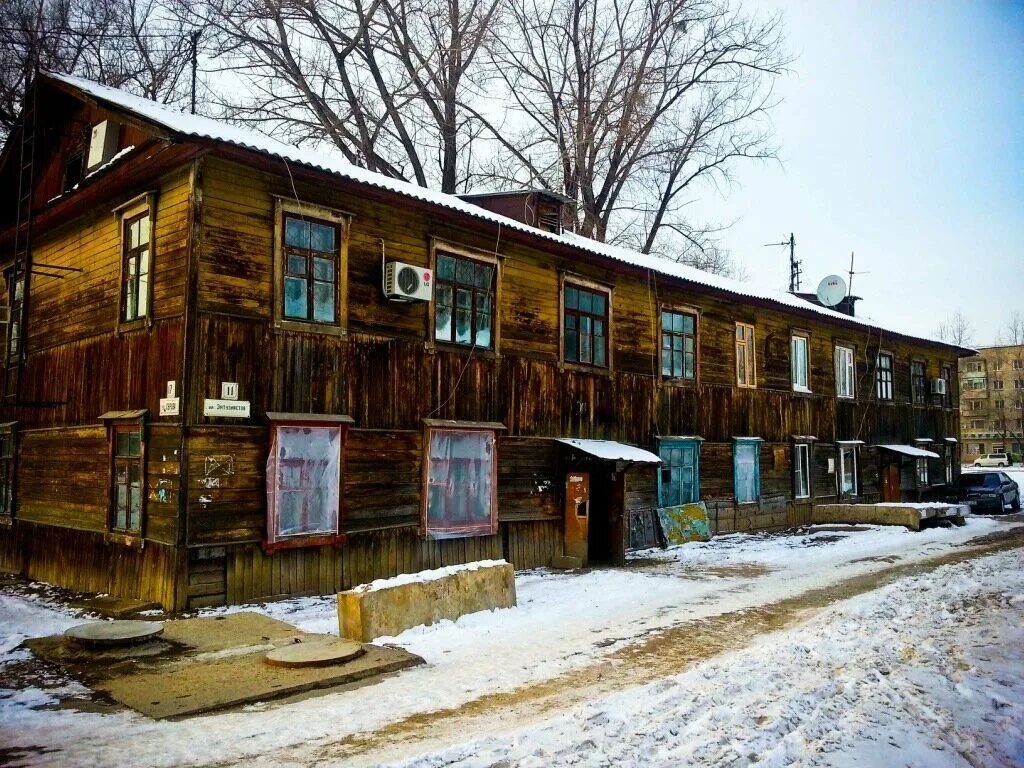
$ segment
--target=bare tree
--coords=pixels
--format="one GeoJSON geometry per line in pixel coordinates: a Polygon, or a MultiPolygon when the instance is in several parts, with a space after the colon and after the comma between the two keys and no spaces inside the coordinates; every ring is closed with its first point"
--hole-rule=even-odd
{"type": "Polygon", "coordinates": [[[1024,315],[1019,311],[1014,311],[1010,316],[1004,326],[997,332],[996,339],[996,344],[1000,345],[1015,346],[1024,345],[1024,315]]]}
{"type": "Polygon", "coordinates": [[[174,101],[183,97],[182,76],[188,64],[189,30],[152,0],[0,0],[0,114],[0,135],[4,136],[17,124],[27,77],[36,66],[43,70],[79,75],[162,101],[174,101]]]}
{"type": "Polygon", "coordinates": [[[960,310],[950,316],[936,328],[935,335],[940,339],[964,347],[971,347],[974,343],[974,329],[968,318],[960,310]]]}
{"type": "Polygon", "coordinates": [[[483,44],[492,33],[500,0],[214,0],[207,6],[190,6],[188,11],[201,15],[226,63],[222,69],[232,72],[248,87],[248,97],[226,101],[237,120],[272,125],[296,142],[328,141],[352,163],[424,186],[437,185],[445,192],[455,192],[465,181],[475,129],[462,107],[483,44]]]}
{"type": "Polygon", "coordinates": [[[488,173],[488,181],[528,183],[558,190],[576,201],[575,231],[596,239],[629,242],[644,252],[703,254],[714,242],[710,230],[685,220],[684,209],[707,184],[728,181],[733,166],[740,160],[774,158],[775,152],[765,118],[774,103],[770,85],[788,63],[778,16],[756,21],[729,6],[728,0],[509,0],[509,30],[489,45],[494,77],[498,78],[518,120],[503,120],[482,108],[473,111],[502,149],[488,173]],[[676,243],[659,247],[659,239],[670,232],[676,243]]]}

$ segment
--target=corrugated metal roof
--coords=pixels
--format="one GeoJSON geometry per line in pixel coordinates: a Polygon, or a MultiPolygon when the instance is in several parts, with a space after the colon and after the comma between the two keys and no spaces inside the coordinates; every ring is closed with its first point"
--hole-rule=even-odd
{"type": "Polygon", "coordinates": [[[554,234],[491,212],[451,195],[385,176],[353,165],[346,160],[332,155],[329,147],[301,148],[287,144],[256,131],[204,116],[184,113],[171,107],[75,76],[45,72],[45,76],[79,90],[88,96],[108,103],[182,136],[221,142],[279,158],[286,164],[293,163],[449,209],[479,219],[491,221],[502,227],[520,231],[652,272],[740,296],[768,301],[787,307],[815,313],[834,320],[889,332],[960,349],[944,341],[914,336],[819,306],[782,290],[760,290],[746,283],[720,276],[663,258],[599,242],[570,233],[554,234]]]}
{"type": "Polygon", "coordinates": [[[934,452],[907,445],[877,445],[876,447],[882,449],[908,456],[916,458],[940,458],[939,454],[934,452]]]}
{"type": "Polygon", "coordinates": [[[661,464],[660,457],[642,448],[614,441],[594,439],[558,438],[556,442],[572,447],[596,458],[605,460],[647,464],[661,464]]]}

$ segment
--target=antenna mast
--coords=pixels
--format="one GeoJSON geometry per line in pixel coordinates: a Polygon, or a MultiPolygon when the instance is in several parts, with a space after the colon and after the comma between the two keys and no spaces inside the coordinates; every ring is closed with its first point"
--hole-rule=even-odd
{"type": "Polygon", "coordinates": [[[790,274],[789,291],[794,292],[799,291],[802,272],[801,267],[801,262],[796,259],[795,254],[795,235],[791,233],[790,238],[785,242],[765,244],[765,247],[769,247],[788,246],[790,253],[790,274]]]}
{"type": "Polygon", "coordinates": [[[848,286],[848,296],[852,296],[852,282],[854,274],[854,253],[855,252],[851,251],[849,275],[848,286]]]}

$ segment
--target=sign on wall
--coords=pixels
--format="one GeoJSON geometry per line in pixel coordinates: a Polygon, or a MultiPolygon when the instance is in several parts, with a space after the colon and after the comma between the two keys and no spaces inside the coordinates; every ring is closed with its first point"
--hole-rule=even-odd
{"type": "Polygon", "coordinates": [[[204,399],[204,416],[214,417],[247,418],[250,416],[250,401],[215,399],[204,399]]]}

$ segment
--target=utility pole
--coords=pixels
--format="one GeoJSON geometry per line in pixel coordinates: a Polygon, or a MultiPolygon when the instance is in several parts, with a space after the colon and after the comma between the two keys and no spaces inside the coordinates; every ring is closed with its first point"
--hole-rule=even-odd
{"type": "Polygon", "coordinates": [[[198,43],[201,33],[198,29],[191,32],[191,94],[190,113],[195,115],[196,109],[197,74],[198,64],[198,43]]]}
{"type": "Polygon", "coordinates": [[[789,292],[795,292],[800,289],[801,269],[801,263],[795,258],[795,235],[791,233],[790,238],[785,242],[765,244],[765,247],[771,247],[788,246],[790,251],[790,273],[789,292]]]}
{"type": "Polygon", "coordinates": [[[851,251],[849,275],[848,286],[848,296],[852,296],[852,282],[854,274],[854,253],[855,252],[851,251]]]}

